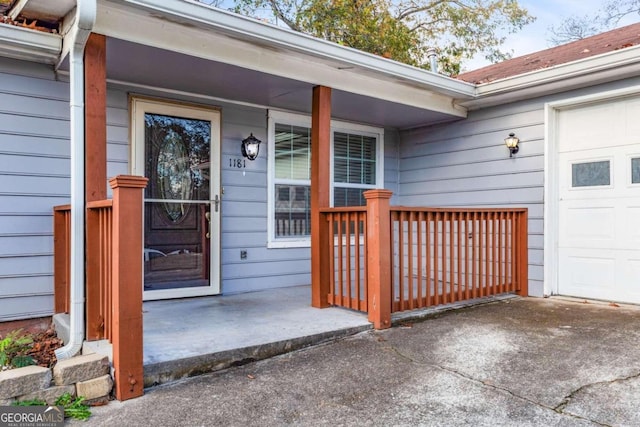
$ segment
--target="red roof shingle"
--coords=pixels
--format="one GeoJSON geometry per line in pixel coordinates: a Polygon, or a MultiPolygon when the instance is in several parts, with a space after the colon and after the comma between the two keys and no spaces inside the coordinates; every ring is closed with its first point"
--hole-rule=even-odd
{"type": "Polygon", "coordinates": [[[552,67],[577,60],[629,47],[640,44],[640,22],[593,36],[548,49],[515,58],[458,75],[456,78],[470,83],[481,84],[538,70],[552,67]]]}

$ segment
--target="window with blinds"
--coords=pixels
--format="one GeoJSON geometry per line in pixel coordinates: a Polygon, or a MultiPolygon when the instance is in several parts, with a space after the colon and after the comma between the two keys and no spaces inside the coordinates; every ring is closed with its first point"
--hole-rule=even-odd
{"type": "Polygon", "coordinates": [[[274,163],[275,171],[275,210],[274,214],[275,238],[290,238],[310,235],[310,155],[311,137],[309,128],[276,123],[274,141],[275,159],[274,163]]]}
{"type": "Polygon", "coordinates": [[[362,206],[366,204],[362,192],[376,187],[376,157],[377,141],[376,137],[340,132],[333,132],[334,163],[333,172],[334,179],[333,194],[333,205],[337,207],[348,206],[362,206]]]}
{"type": "MultiPolygon", "coordinates": [[[[271,247],[308,246],[310,234],[310,211],[311,128],[302,124],[310,123],[307,117],[284,113],[270,112],[270,142],[269,146],[272,151],[270,165],[270,192],[269,209],[271,217],[269,223],[269,241],[271,247]]],[[[366,202],[363,196],[364,191],[378,187],[381,178],[378,171],[382,130],[368,127],[342,123],[334,130],[332,122],[332,169],[333,173],[332,192],[332,204],[337,207],[350,206],[364,206],[366,202]]]]}

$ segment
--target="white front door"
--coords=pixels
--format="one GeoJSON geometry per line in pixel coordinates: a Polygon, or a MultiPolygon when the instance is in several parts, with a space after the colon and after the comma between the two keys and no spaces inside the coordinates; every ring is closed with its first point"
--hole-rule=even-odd
{"type": "Polygon", "coordinates": [[[558,288],[560,294],[579,297],[634,303],[640,303],[640,98],[619,99],[571,108],[559,112],[558,135],[559,191],[558,288]]]}
{"type": "Polygon", "coordinates": [[[220,113],[216,110],[141,98],[132,98],[133,174],[147,176],[149,182],[144,194],[144,300],[216,294],[220,292],[219,255],[220,199],[220,113]]]}

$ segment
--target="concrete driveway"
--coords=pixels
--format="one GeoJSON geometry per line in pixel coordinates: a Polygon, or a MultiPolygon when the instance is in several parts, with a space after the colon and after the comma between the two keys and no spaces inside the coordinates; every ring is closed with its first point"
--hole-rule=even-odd
{"type": "Polygon", "coordinates": [[[527,299],[508,300],[438,314],[423,321],[380,332],[371,331],[338,341],[263,361],[154,388],[141,398],[94,409],[90,421],[78,425],[177,426],[276,426],[280,425],[419,426],[562,426],[601,425],[640,426],[640,308],[554,299],[527,299]]]}

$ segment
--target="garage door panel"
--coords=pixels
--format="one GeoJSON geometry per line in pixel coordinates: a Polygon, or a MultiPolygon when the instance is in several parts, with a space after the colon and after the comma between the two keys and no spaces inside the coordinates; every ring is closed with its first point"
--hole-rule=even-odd
{"type": "Polygon", "coordinates": [[[637,257],[637,253],[634,253],[632,256],[628,257],[625,263],[626,267],[625,283],[629,284],[627,287],[631,297],[634,301],[632,302],[640,303],[640,257],[637,257]]]}
{"type": "Polygon", "coordinates": [[[613,206],[602,206],[600,207],[566,207],[563,211],[560,220],[560,234],[562,247],[598,247],[604,244],[613,244],[615,237],[615,217],[616,213],[613,206]]]}
{"type": "Polygon", "coordinates": [[[616,262],[615,258],[602,258],[574,256],[568,256],[567,260],[571,268],[570,282],[572,286],[595,288],[606,287],[610,289],[615,281],[616,262]]]}
{"type": "Polygon", "coordinates": [[[598,257],[586,255],[578,255],[565,251],[561,251],[560,260],[563,267],[560,279],[563,286],[563,294],[596,299],[608,299],[613,295],[616,278],[616,261],[615,256],[607,257],[598,257]]]}
{"type": "Polygon", "coordinates": [[[558,291],[562,294],[581,297],[635,303],[640,303],[640,159],[640,97],[620,99],[563,110],[559,116],[557,151],[559,171],[557,207],[559,219],[558,240],[558,291]]]}
{"type": "Polygon", "coordinates": [[[627,232],[625,236],[628,236],[628,243],[633,246],[628,249],[640,249],[640,206],[636,207],[632,207],[628,209],[626,215],[625,228],[627,232]]]}
{"type": "Polygon", "coordinates": [[[604,141],[610,141],[612,138],[612,132],[616,127],[613,123],[620,122],[621,118],[617,113],[616,105],[611,104],[599,104],[561,112],[560,115],[561,125],[559,134],[559,152],[571,151],[578,149],[582,150],[586,149],[602,147],[604,141]],[[585,124],[602,123],[602,121],[609,123],[612,127],[606,126],[585,126],[585,124]]]}
{"type": "Polygon", "coordinates": [[[636,143],[640,142],[640,120],[637,118],[640,117],[640,99],[636,99],[634,100],[628,100],[625,104],[625,122],[626,120],[625,127],[626,135],[630,138],[629,143],[636,143]]]}

